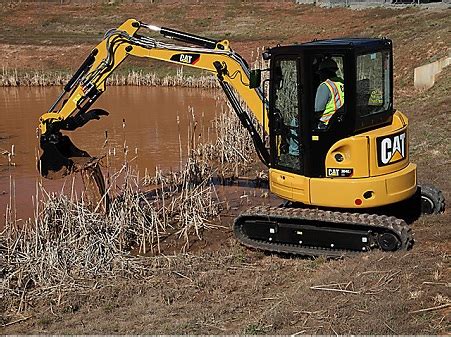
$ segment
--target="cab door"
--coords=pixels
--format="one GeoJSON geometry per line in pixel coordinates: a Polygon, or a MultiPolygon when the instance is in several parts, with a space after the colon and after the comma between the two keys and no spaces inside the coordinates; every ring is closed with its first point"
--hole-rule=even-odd
{"type": "Polygon", "coordinates": [[[308,190],[309,186],[308,178],[304,177],[304,147],[302,142],[303,136],[303,127],[301,122],[303,118],[301,109],[302,103],[302,92],[300,82],[301,77],[300,64],[300,57],[296,56],[284,56],[274,57],[271,75],[269,119],[270,129],[271,164],[270,177],[271,191],[283,198],[294,201],[305,202],[309,202],[309,194],[308,190]]]}
{"type": "MultiPolygon", "coordinates": [[[[309,127],[305,128],[304,135],[305,161],[304,174],[309,177],[314,178],[321,178],[326,177],[326,171],[325,166],[326,156],[331,146],[339,140],[349,135],[349,128],[350,124],[348,111],[349,85],[348,73],[347,69],[349,66],[346,62],[345,53],[329,50],[321,52],[315,52],[307,53],[305,59],[305,96],[303,109],[310,112],[304,116],[304,124],[309,127]],[[326,77],[334,81],[338,81],[342,82],[344,87],[344,101],[343,106],[334,113],[327,125],[320,121],[321,115],[318,111],[323,111],[326,107],[321,105],[321,93],[320,86],[324,84],[325,78],[321,78],[318,70],[321,63],[327,59],[331,59],[336,63],[338,68],[335,72],[335,76],[326,77]]],[[[325,102],[329,102],[333,98],[329,92],[329,97],[325,102]]]]}

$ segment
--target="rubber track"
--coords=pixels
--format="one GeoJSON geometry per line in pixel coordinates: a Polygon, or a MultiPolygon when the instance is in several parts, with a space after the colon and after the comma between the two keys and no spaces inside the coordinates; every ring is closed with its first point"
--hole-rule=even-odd
{"type": "Polygon", "coordinates": [[[300,220],[313,220],[338,224],[343,223],[356,225],[356,230],[361,225],[366,227],[370,227],[388,230],[397,236],[401,243],[401,245],[398,249],[406,250],[410,248],[413,242],[411,229],[404,220],[391,216],[362,213],[354,213],[329,211],[314,209],[262,206],[257,206],[249,209],[236,218],[234,225],[234,232],[237,239],[243,244],[252,248],[280,253],[315,256],[338,257],[360,253],[360,251],[356,251],[317,247],[303,247],[298,245],[290,244],[273,243],[265,241],[248,238],[243,232],[241,226],[238,225],[239,220],[245,217],[252,218],[258,217],[270,220],[278,219],[285,220],[296,218],[300,220]]]}
{"type": "Polygon", "coordinates": [[[434,214],[439,214],[444,212],[446,207],[446,202],[442,191],[436,187],[432,185],[418,185],[418,186],[420,190],[425,189],[429,190],[429,193],[435,194],[435,197],[437,201],[436,210],[437,213],[434,214]]]}

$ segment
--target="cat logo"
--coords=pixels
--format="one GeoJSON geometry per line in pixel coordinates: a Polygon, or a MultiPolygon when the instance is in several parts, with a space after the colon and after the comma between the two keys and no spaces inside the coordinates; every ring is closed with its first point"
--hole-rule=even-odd
{"type": "Polygon", "coordinates": [[[353,169],[351,168],[328,168],[327,171],[327,176],[330,177],[351,177],[353,173],[353,169]]]}
{"type": "Polygon", "coordinates": [[[406,132],[404,132],[384,137],[377,138],[378,158],[378,165],[383,166],[395,163],[404,160],[406,157],[406,132]]]}
{"type": "Polygon", "coordinates": [[[200,54],[175,54],[171,56],[170,60],[176,62],[193,65],[198,62],[200,58],[200,54]]]}
{"type": "Polygon", "coordinates": [[[180,56],[180,62],[186,63],[190,64],[192,59],[192,55],[188,55],[182,54],[180,56]]]}

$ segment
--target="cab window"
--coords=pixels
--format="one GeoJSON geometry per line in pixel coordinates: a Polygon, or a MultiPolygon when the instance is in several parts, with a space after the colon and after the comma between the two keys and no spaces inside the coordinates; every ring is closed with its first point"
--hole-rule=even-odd
{"type": "Polygon", "coordinates": [[[381,51],[357,56],[357,64],[356,105],[357,115],[361,117],[378,114],[388,110],[391,104],[390,87],[390,80],[391,76],[390,71],[390,55],[388,51],[381,51]]]}
{"type": "Polygon", "coordinates": [[[301,172],[302,153],[300,141],[300,127],[298,77],[298,63],[296,59],[284,59],[282,60],[277,60],[273,76],[274,90],[274,133],[275,139],[273,140],[276,148],[275,155],[276,164],[292,171],[301,172]]]}

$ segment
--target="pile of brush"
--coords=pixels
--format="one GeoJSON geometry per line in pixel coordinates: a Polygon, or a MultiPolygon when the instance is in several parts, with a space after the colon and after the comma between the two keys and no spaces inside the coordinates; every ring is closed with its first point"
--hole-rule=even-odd
{"type": "Polygon", "coordinates": [[[91,280],[101,277],[139,277],[145,273],[143,261],[140,255],[148,254],[155,255],[159,253],[162,239],[170,235],[184,239],[184,248],[187,248],[193,235],[200,238],[202,231],[213,225],[208,221],[218,214],[218,204],[208,172],[201,173],[194,158],[190,158],[176,181],[166,183],[156,176],[155,181],[159,181],[159,187],[148,193],[138,192],[139,181],[127,166],[123,168],[123,182],[120,194],[112,200],[106,213],[100,213],[87,206],[84,200],[62,194],[52,196],[41,189],[41,201],[36,212],[34,221],[21,227],[9,221],[0,236],[0,300],[7,301],[18,312],[25,310],[29,302],[44,296],[55,296],[67,291],[82,288],[91,280]]]}

